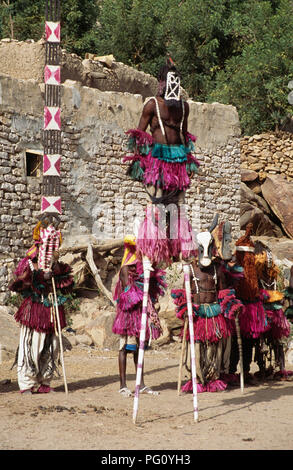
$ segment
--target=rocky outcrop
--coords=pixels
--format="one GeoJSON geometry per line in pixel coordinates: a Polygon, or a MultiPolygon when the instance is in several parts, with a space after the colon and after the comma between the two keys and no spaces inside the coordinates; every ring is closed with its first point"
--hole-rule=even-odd
{"type": "Polygon", "coordinates": [[[112,334],[112,327],[115,316],[115,311],[109,311],[105,310],[107,311],[101,312],[93,319],[87,323],[84,330],[87,335],[91,338],[93,344],[103,349],[118,349],[119,341],[119,336],[112,334]]]}
{"type": "Polygon", "coordinates": [[[271,213],[270,208],[266,201],[246,185],[243,181],[241,184],[241,193],[240,216],[240,227],[243,231],[250,221],[253,225],[253,233],[256,235],[263,235],[277,237],[282,237],[283,235],[281,228],[271,219],[271,213]]]}
{"type": "Polygon", "coordinates": [[[293,141],[292,134],[288,132],[277,132],[275,133],[266,133],[249,137],[245,137],[241,139],[241,179],[242,183],[241,202],[241,219],[240,224],[243,230],[248,222],[253,222],[254,230],[256,235],[264,235],[278,237],[286,236],[292,238],[293,224],[292,194],[293,190],[293,141]],[[252,193],[259,197],[255,198],[252,193]]]}
{"type": "Polygon", "coordinates": [[[258,178],[258,174],[256,171],[244,168],[241,168],[241,181],[246,182],[244,183],[248,184],[257,180],[258,178]]]}
{"type": "Polygon", "coordinates": [[[14,359],[16,351],[18,346],[19,340],[19,327],[15,320],[13,315],[15,311],[14,307],[6,306],[0,306],[0,326],[1,324],[0,333],[0,363],[2,359],[2,361],[14,359]]]}
{"type": "Polygon", "coordinates": [[[267,177],[262,187],[262,193],[265,199],[274,213],[280,221],[285,232],[289,237],[293,239],[293,182],[288,182],[283,175],[272,175],[269,177],[267,177]]]}

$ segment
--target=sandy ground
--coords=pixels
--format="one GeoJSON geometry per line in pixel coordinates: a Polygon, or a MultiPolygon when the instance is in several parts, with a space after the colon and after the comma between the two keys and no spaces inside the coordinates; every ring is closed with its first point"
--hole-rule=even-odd
{"type": "MultiPolygon", "coordinates": [[[[147,450],[293,450],[292,428],[293,418],[293,381],[268,381],[259,383],[255,386],[246,386],[243,395],[239,388],[232,388],[223,392],[198,394],[199,421],[194,423],[192,394],[177,395],[178,366],[181,344],[174,343],[157,350],[148,350],[145,355],[145,383],[161,393],[157,396],[140,395],[137,425],[132,422],[133,399],[119,395],[119,378],[116,352],[77,347],[65,352],[65,362],[69,393],[65,395],[62,377],[54,379],[52,385],[56,392],[43,395],[20,395],[16,379],[16,369],[10,370],[12,362],[3,362],[0,366],[0,449],[5,450],[147,450]]],[[[133,391],[135,384],[135,374],[132,358],[128,358],[128,385],[133,391]]]]}

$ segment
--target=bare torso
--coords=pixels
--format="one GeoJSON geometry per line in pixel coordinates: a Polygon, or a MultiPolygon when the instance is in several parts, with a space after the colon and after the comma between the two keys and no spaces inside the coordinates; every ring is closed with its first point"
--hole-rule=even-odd
{"type": "Polygon", "coordinates": [[[197,264],[193,263],[192,265],[195,277],[197,278],[197,284],[199,289],[199,293],[197,293],[196,284],[193,278],[193,274],[191,274],[191,287],[193,302],[197,304],[207,304],[217,302],[218,298],[218,291],[225,288],[225,281],[224,276],[221,271],[218,264],[213,264],[208,267],[203,269],[199,268],[197,264]]]}
{"type": "MultiPolygon", "coordinates": [[[[156,143],[166,144],[167,143],[171,145],[181,144],[180,131],[180,125],[183,113],[182,106],[167,106],[164,101],[164,99],[160,97],[156,97],[158,102],[160,114],[162,120],[164,124],[167,140],[163,135],[159,124],[159,120],[157,114],[155,100],[151,99],[145,104],[139,124],[137,127],[145,132],[149,124],[153,138],[156,143]]],[[[189,105],[185,101],[184,105],[185,109],[184,114],[184,120],[182,130],[184,135],[187,131],[187,126],[189,110],[189,105]]]]}

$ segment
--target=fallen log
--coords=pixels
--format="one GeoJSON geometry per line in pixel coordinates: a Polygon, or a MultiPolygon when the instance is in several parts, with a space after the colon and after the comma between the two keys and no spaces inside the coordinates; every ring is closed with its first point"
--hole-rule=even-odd
{"type": "Polygon", "coordinates": [[[86,261],[88,262],[90,268],[95,280],[98,287],[105,295],[110,301],[112,305],[116,306],[115,302],[114,302],[112,294],[104,285],[99,274],[99,271],[94,261],[93,256],[93,248],[91,244],[89,243],[87,247],[86,261]]]}
{"type": "MultiPolygon", "coordinates": [[[[122,247],[124,243],[123,239],[119,239],[103,244],[91,244],[93,250],[96,250],[100,252],[105,252],[110,251],[114,249],[122,247]]],[[[74,253],[80,252],[84,252],[88,250],[88,244],[86,245],[77,245],[60,247],[60,255],[63,255],[69,252],[74,253]]]]}

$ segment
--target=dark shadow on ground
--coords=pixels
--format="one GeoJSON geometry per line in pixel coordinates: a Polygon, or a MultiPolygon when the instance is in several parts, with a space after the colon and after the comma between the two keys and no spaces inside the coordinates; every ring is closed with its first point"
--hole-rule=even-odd
{"type": "MultiPolygon", "coordinates": [[[[73,382],[68,381],[68,390],[75,391],[82,389],[91,388],[102,388],[106,386],[120,381],[120,378],[118,374],[113,375],[96,377],[73,382]]],[[[144,378],[152,374],[167,370],[178,366],[174,365],[171,365],[160,368],[145,371],[144,378]]],[[[136,373],[127,373],[127,381],[135,382],[136,377],[136,373]]],[[[61,391],[65,386],[61,385],[60,386],[53,388],[57,391],[61,391]]],[[[160,385],[159,387],[152,387],[153,390],[162,390],[160,385]]],[[[174,383],[174,387],[177,387],[176,383],[174,383]]]]}

